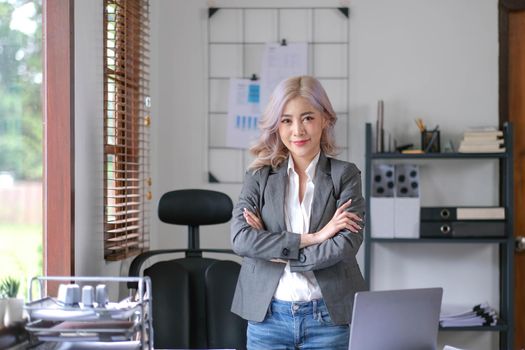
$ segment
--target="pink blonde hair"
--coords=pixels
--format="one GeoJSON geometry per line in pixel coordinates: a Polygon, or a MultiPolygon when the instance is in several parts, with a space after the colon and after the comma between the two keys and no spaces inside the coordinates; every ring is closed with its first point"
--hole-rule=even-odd
{"type": "Polygon", "coordinates": [[[337,118],[330,101],[324,89],[319,81],[315,78],[311,76],[296,76],[281,81],[274,90],[260,120],[259,127],[261,131],[261,135],[255,145],[250,148],[250,153],[255,156],[255,160],[250,164],[249,169],[255,171],[265,166],[269,165],[273,168],[278,167],[288,156],[288,150],[280,139],[278,132],[279,124],[284,106],[291,100],[297,97],[303,97],[326,118],[327,124],[323,131],[321,138],[321,151],[328,155],[332,156],[336,154],[337,148],[335,143],[334,128],[337,118]]]}

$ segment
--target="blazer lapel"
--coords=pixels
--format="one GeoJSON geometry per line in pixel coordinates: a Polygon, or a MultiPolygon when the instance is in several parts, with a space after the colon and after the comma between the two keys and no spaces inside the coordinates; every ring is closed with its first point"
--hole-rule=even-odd
{"type": "Polygon", "coordinates": [[[333,189],[333,185],[330,170],[330,163],[328,158],[321,152],[316,171],[315,180],[314,196],[311,211],[309,232],[316,232],[319,228],[324,212],[333,189]]]}
{"type": "Polygon", "coordinates": [[[267,199],[273,212],[272,220],[280,231],[284,231],[286,228],[284,216],[284,207],[285,193],[287,186],[287,161],[285,160],[275,171],[271,171],[266,187],[267,199]]]}

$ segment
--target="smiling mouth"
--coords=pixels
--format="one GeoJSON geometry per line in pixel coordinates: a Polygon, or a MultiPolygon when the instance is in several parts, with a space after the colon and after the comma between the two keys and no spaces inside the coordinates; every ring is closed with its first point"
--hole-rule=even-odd
{"type": "Polygon", "coordinates": [[[297,146],[302,146],[308,142],[310,140],[302,140],[298,141],[292,141],[292,145],[293,144],[297,146]]]}

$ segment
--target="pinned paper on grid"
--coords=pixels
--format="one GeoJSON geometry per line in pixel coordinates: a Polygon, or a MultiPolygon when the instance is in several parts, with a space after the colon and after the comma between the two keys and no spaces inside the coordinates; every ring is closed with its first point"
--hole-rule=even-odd
{"type": "Polygon", "coordinates": [[[371,236],[375,238],[394,238],[394,201],[395,179],[395,170],[394,165],[388,164],[374,164],[372,178],[372,191],[370,199],[371,217],[371,236]]]}
{"type": "Polygon", "coordinates": [[[289,77],[304,75],[308,74],[308,46],[305,41],[300,43],[289,43],[285,45],[277,43],[270,43],[266,44],[263,55],[261,71],[261,106],[266,106],[272,92],[279,82],[289,77]]]}
{"type": "Polygon", "coordinates": [[[248,148],[256,141],[259,134],[258,124],[260,116],[260,85],[258,82],[246,79],[230,79],[229,90],[228,117],[227,135],[226,146],[236,148],[248,148]]]}

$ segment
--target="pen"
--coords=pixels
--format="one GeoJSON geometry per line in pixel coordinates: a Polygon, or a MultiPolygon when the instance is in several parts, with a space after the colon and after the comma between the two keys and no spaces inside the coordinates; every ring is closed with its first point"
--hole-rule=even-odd
{"type": "Polygon", "coordinates": [[[421,118],[416,118],[415,121],[416,124],[420,131],[420,132],[424,132],[426,129],[425,125],[424,124],[424,123],[421,118]]]}

